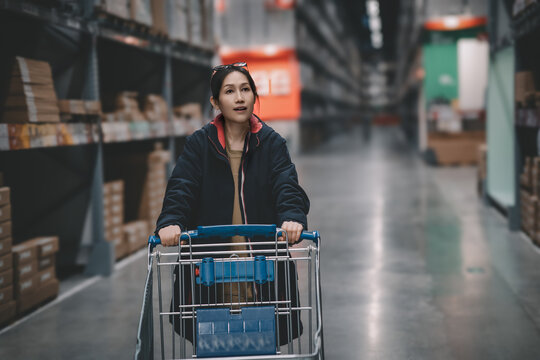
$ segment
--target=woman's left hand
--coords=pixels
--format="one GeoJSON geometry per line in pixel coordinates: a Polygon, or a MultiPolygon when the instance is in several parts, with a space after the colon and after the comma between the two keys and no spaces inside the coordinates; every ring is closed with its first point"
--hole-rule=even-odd
{"type": "MultiPolygon", "coordinates": [[[[301,234],[303,230],[303,225],[299,223],[292,221],[286,221],[281,225],[281,229],[285,230],[287,233],[288,237],[288,241],[290,244],[294,244],[299,241],[301,234]]],[[[283,241],[285,237],[281,236],[277,239],[280,241],[283,241]]]]}

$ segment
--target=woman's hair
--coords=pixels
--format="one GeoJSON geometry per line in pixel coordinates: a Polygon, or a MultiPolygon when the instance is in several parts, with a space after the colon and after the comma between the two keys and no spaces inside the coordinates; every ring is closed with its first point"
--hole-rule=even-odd
{"type": "Polygon", "coordinates": [[[223,82],[227,75],[228,75],[234,71],[237,71],[245,75],[247,79],[252,91],[254,94],[254,98],[258,99],[257,89],[254,81],[247,69],[239,66],[232,66],[222,69],[218,70],[212,75],[211,80],[211,89],[212,95],[215,100],[219,102],[219,96],[220,92],[223,82]]]}

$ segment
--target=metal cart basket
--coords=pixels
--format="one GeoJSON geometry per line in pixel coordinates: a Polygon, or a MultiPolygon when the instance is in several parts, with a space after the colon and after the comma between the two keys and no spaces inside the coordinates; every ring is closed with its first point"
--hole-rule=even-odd
{"type": "Polygon", "coordinates": [[[196,230],[183,233],[179,246],[155,249],[161,240],[154,236],[149,237],[148,256],[148,271],[138,332],[135,359],[188,359],[198,358],[213,359],[324,359],[320,274],[320,237],[318,232],[302,232],[301,240],[305,240],[293,246],[289,245],[286,232],[274,225],[226,225],[200,227],[196,230]],[[245,242],[230,241],[232,236],[244,236],[245,242]],[[159,317],[159,329],[154,326],[154,316],[159,317]],[[154,271],[157,277],[157,284],[153,282],[154,271]],[[158,338],[158,346],[154,346],[154,338],[158,338]],[[284,240],[277,239],[283,235],[284,240]]]}

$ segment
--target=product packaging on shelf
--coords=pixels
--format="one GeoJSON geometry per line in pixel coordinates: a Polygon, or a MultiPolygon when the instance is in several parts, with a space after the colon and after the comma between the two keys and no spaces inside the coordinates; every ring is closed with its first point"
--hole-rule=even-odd
{"type": "Polygon", "coordinates": [[[60,120],[58,105],[52,77],[52,73],[49,64],[45,62],[16,57],[14,63],[6,100],[2,115],[2,121],[6,123],[24,123],[59,122],[60,120]]]}
{"type": "Polygon", "coordinates": [[[124,208],[124,191],[125,185],[123,180],[115,180],[104,184],[103,189],[104,222],[105,234],[105,239],[115,245],[115,257],[118,259],[125,256],[127,253],[127,246],[123,240],[124,208]]]}
{"type": "Polygon", "coordinates": [[[131,19],[138,23],[143,25],[152,26],[152,7],[151,0],[130,0],[131,19]]]}
{"type": "Polygon", "coordinates": [[[54,259],[56,254],[59,250],[59,238],[56,236],[42,236],[30,239],[13,247],[14,281],[14,298],[17,304],[17,313],[21,314],[39,305],[45,301],[57,296],[59,288],[59,283],[56,277],[55,263],[54,259]]]}

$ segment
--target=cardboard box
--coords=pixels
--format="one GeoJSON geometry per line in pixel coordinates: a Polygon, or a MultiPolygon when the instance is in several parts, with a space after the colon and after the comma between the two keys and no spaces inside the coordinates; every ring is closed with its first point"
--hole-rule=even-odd
{"type": "Polygon", "coordinates": [[[525,104],[526,94],[530,92],[535,92],[535,86],[533,73],[529,71],[525,71],[521,72],[516,72],[515,77],[515,96],[516,102],[520,103],[523,105],[525,104]]]}
{"type": "Polygon", "coordinates": [[[57,279],[52,279],[45,283],[44,283],[38,287],[38,291],[37,295],[36,295],[40,303],[45,302],[43,301],[49,300],[56,297],[58,295],[60,283],[57,279]]]}
{"type": "Polygon", "coordinates": [[[15,299],[20,299],[23,297],[33,296],[34,293],[37,288],[38,284],[38,279],[37,274],[35,274],[29,278],[13,283],[15,284],[14,289],[14,293],[15,299]]]}
{"type": "Polygon", "coordinates": [[[12,239],[11,237],[8,237],[0,239],[0,256],[10,253],[11,253],[12,249],[12,239]]]}
{"type": "Polygon", "coordinates": [[[117,180],[115,181],[111,181],[104,184],[104,194],[119,194],[123,195],[124,191],[124,181],[122,180],[117,180]]]}
{"type": "Polygon", "coordinates": [[[13,284],[13,270],[11,269],[8,270],[0,273],[0,288],[3,288],[13,284]]]}
{"type": "Polygon", "coordinates": [[[43,270],[50,267],[55,267],[55,255],[50,255],[52,256],[49,256],[38,259],[38,271],[41,270],[43,270]]]}
{"type": "Polygon", "coordinates": [[[12,69],[12,76],[19,78],[25,83],[40,84],[44,84],[48,83],[52,81],[52,73],[50,65],[46,62],[37,60],[20,57],[19,56],[15,58],[14,65],[12,69]]]}
{"type": "Polygon", "coordinates": [[[152,12],[152,26],[154,30],[158,33],[164,35],[168,35],[167,8],[167,0],[151,0],[152,12]]]}
{"type": "Polygon", "coordinates": [[[144,25],[151,26],[152,24],[152,9],[151,0],[131,0],[130,3],[131,16],[132,20],[144,25]]]}
{"type": "Polygon", "coordinates": [[[173,40],[181,41],[185,42],[189,42],[189,19],[188,4],[188,0],[171,0],[169,4],[170,6],[168,10],[168,29],[169,37],[173,40]]]}
{"type": "Polygon", "coordinates": [[[11,253],[9,253],[0,257],[0,272],[3,272],[9,270],[13,268],[13,257],[11,253]]]}
{"type": "Polygon", "coordinates": [[[485,132],[474,132],[470,131],[456,134],[430,134],[428,138],[428,147],[434,151],[439,165],[452,165],[456,164],[460,165],[467,164],[475,164],[477,161],[477,153],[478,145],[485,142],[485,132]]]}
{"type": "Polygon", "coordinates": [[[104,216],[107,217],[118,216],[122,216],[123,218],[124,212],[124,208],[123,204],[119,203],[113,203],[104,208],[104,216]]]}
{"type": "Polygon", "coordinates": [[[4,122],[13,123],[19,123],[30,122],[34,123],[49,122],[60,122],[60,118],[59,114],[54,114],[35,112],[36,113],[26,111],[14,110],[7,110],[3,112],[2,119],[4,122]]]}
{"type": "Polygon", "coordinates": [[[16,245],[12,247],[13,257],[13,262],[15,267],[19,267],[21,265],[32,262],[37,259],[37,248],[35,243],[32,239],[16,245]]]}
{"type": "Polygon", "coordinates": [[[122,237],[123,235],[122,226],[116,226],[105,230],[105,238],[107,241],[111,241],[119,237],[122,237]]]}
{"type": "Polygon", "coordinates": [[[6,324],[10,322],[15,318],[16,314],[16,303],[17,302],[13,301],[8,302],[8,303],[0,305],[0,325],[2,325],[6,324]]]}
{"type": "Polygon", "coordinates": [[[128,246],[123,237],[121,236],[120,236],[111,240],[109,241],[113,243],[114,243],[115,249],[115,259],[120,259],[124,257],[128,254],[128,246]]]}
{"type": "Polygon", "coordinates": [[[0,206],[0,222],[5,222],[3,221],[11,220],[11,205],[3,205],[5,206],[0,206]]]}
{"type": "Polygon", "coordinates": [[[38,271],[38,263],[36,258],[32,262],[28,262],[20,265],[16,267],[14,267],[14,279],[16,283],[19,282],[23,281],[36,275],[38,271]]]}
{"type": "Polygon", "coordinates": [[[58,252],[59,248],[59,238],[55,236],[50,236],[46,237],[40,237],[33,239],[35,245],[37,249],[37,255],[39,258],[48,257],[58,252]]]}
{"type": "Polygon", "coordinates": [[[129,4],[130,0],[101,0],[98,6],[105,12],[124,19],[130,19],[129,4]]]}
{"type": "Polygon", "coordinates": [[[102,112],[101,101],[85,101],[84,104],[86,112],[89,115],[101,115],[102,112]]]}
{"type": "Polygon", "coordinates": [[[13,287],[11,286],[6,286],[8,287],[0,288],[0,304],[4,304],[13,300],[13,287]]]}
{"type": "Polygon", "coordinates": [[[56,272],[54,267],[50,267],[48,268],[43,270],[38,273],[38,286],[42,286],[42,285],[47,283],[54,279],[56,279],[56,272]]]}
{"type": "Polygon", "coordinates": [[[85,115],[86,114],[86,110],[85,103],[83,100],[69,100],[61,99],[63,100],[58,100],[58,106],[60,113],[67,114],[81,115],[85,115]]]}
{"type": "Polygon", "coordinates": [[[146,246],[147,242],[148,232],[148,222],[144,220],[139,220],[125,224],[123,228],[124,240],[128,247],[128,252],[131,253],[142,248],[146,246]]]}
{"type": "Polygon", "coordinates": [[[10,204],[10,188],[8,187],[1,187],[0,190],[0,205],[10,204]]]}

